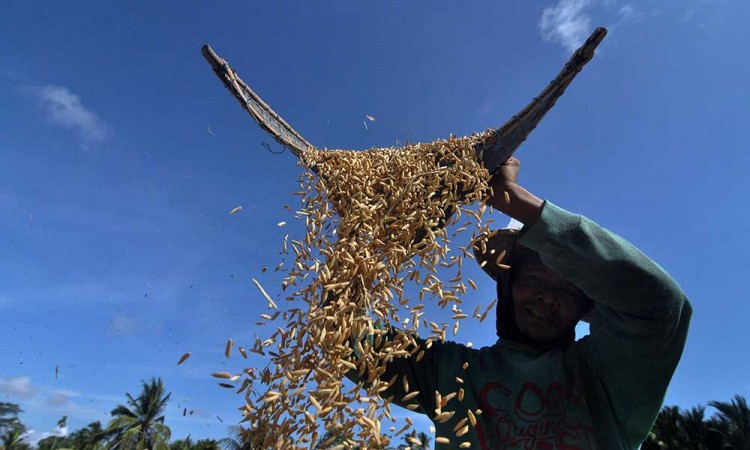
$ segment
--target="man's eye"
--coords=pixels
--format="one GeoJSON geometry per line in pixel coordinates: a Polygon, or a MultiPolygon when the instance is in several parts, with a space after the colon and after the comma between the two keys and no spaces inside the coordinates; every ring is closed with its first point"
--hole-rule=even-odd
{"type": "Polygon", "coordinates": [[[526,286],[531,286],[529,287],[537,286],[543,282],[543,281],[540,277],[532,275],[526,275],[522,277],[521,277],[517,280],[521,285],[526,286]]]}
{"type": "Polygon", "coordinates": [[[562,300],[568,303],[574,303],[578,301],[578,297],[574,294],[568,291],[560,291],[560,296],[562,300]]]}

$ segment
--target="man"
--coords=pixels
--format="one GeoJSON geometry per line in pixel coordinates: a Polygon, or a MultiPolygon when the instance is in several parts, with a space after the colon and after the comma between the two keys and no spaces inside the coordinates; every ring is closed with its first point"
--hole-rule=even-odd
{"type": "Polygon", "coordinates": [[[435,343],[428,347],[424,341],[417,340],[426,353],[418,363],[415,358],[398,358],[391,362],[382,378],[403,377],[384,393],[384,397],[393,396],[393,402],[402,406],[418,404],[417,411],[427,414],[436,425],[436,448],[509,449],[637,449],[647,435],[659,411],[670,379],[683,351],[692,309],[680,287],[667,273],[628,242],[579,215],[575,215],[533,195],[516,182],[520,162],[512,157],[491,180],[494,193],[488,204],[526,225],[520,233],[500,232],[490,238],[485,252],[476,252],[483,269],[498,281],[497,344],[477,350],[453,342],[435,343]],[[575,326],[580,319],[590,320],[590,335],[575,342],[575,326]],[[435,392],[450,400],[440,408],[435,392]]]}

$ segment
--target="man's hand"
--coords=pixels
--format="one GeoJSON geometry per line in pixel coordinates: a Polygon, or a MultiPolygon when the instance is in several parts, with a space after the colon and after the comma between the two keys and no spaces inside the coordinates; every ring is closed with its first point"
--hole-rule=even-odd
{"type": "Polygon", "coordinates": [[[516,183],[520,166],[520,161],[512,156],[502,165],[498,169],[489,184],[492,189],[492,193],[487,202],[490,206],[515,219],[526,225],[531,225],[541,214],[543,206],[543,201],[516,183]]]}
{"type": "Polygon", "coordinates": [[[520,168],[520,160],[514,157],[510,157],[505,163],[498,167],[490,183],[493,185],[505,186],[509,184],[517,184],[517,179],[520,168]]]}

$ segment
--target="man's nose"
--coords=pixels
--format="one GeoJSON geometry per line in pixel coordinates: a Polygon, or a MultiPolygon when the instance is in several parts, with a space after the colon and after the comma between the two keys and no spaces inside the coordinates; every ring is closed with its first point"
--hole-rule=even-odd
{"type": "Polygon", "coordinates": [[[538,291],[536,296],[537,300],[548,306],[554,307],[558,307],[558,302],[557,298],[555,294],[552,290],[546,289],[542,289],[538,291]]]}

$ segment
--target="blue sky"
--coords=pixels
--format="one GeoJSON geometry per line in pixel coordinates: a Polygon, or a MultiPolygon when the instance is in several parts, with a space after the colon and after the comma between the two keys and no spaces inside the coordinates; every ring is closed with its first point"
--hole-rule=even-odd
{"type": "MultiPolygon", "coordinates": [[[[501,124],[536,95],[557,73],[574,48],[598,25],[611,30],[595,57],[517,154],[523,163],[521,179],[529,190],[571,211],[582,213],[631,240],[670,272],[686,291],[695,308],[688,344],[667,396],[667,402],[685,407],[750,393],[746,287],[750,216],[742,194],[748,191],[750,92],[750,63],[744,56],[750,3],[737,0],[633,1],[621,0],[555,0],[511,5],[503,2],[378,1],[180,2],[1,2],[0,7],[0,306],[0,401],[18,402],[37,437],[52,431],[58,418],[67,413],[70,430],[101,419],[129,392],[137,393],[140,380],[159,375],[173,394],[166,419],[176,437],[224,437],[228,423],[236,423],[242,399],[218,387],[208,374],[266,362],[223,358],[225,339],[247,344],[266,331],[253,325],[266,305],[250,280],[256,277],[272,295],[279,295],[280,274],[260,269],[277,265],[283,234],[301,235],[303,229],[283,204],[296,206],[299,169],[292,154],[272,155],[260,143],[271,140],[251,121],[215,77],[199,53],[201,45],[209,42],[274,109],[318,147],[360,149],[467,134],[501,124]],[[183,366],[174,365],[186,350],[194,354],[183,366]],[[182,418],[184,406],[196,413],[182,418]]],[[[458,335],[477,346],[494,343],[494,328],[489,321],[458,335]]],[[[477,271],[467,275],[482,281],[475,300],[486,303],[494,297],[494,286],[477,271]]]]}

